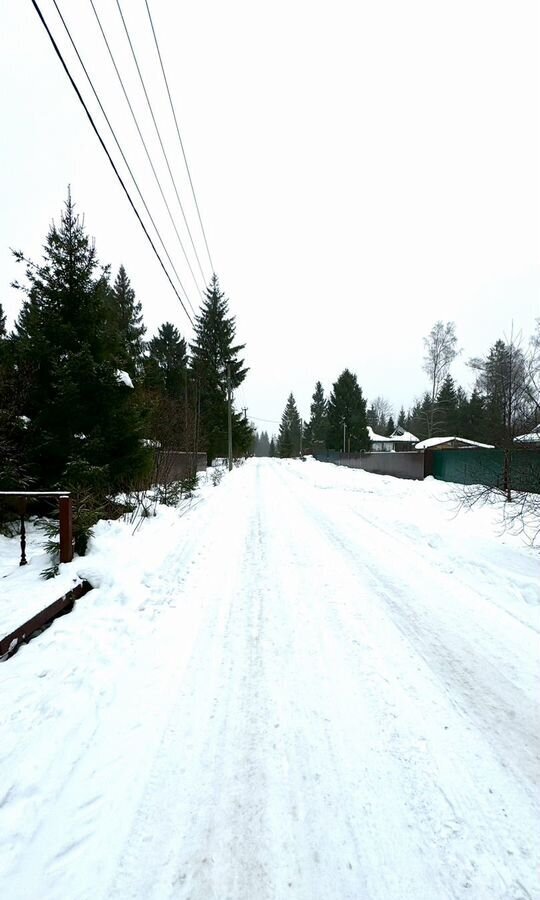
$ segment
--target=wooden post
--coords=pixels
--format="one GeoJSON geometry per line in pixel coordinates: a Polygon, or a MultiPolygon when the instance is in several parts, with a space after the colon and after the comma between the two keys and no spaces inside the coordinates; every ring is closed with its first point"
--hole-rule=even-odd
{"type": "Polygon", "coordinates": [[[60,543],[60,562],[63,563],[71,562],[73,558],[73,533],[72,510],[72,501],[69,495],[59,498],[60,543]]]}

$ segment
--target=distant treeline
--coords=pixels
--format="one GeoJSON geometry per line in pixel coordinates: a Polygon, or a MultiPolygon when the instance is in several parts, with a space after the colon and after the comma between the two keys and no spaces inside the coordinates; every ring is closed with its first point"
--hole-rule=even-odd
{"type": "Polygon", "coordinates": [[[512,337],[497,340],[484,357],[471,359],[468,364],[475,373],[475,385],[470,395],[455,381],[449,369],[459,353],[455,323],[438,321],[424,339],[423,369],[428,378],[428,386],[424,394],[406,411],[403,405],[396,416],[389,401],[380,395],[368,406],[355,374],[345,369],[334,384],[327,399],[320,381],[316,383],[311,403],[309,420],[302,424],[294,396],[290,394],[284,410],[275,443],[259,435],[256,445],[257,455],[270,455],[270,445],[280,457],[297,456],[302,450],[369,450],[371,445],[367,425],[377,434],[390,437],[398,425],[421,440],[435,436],[458,436],[502,447],[510,447],[516,435],[526,434],[540,422],[540,318],[534,333],[529,340],[512,337]]]}

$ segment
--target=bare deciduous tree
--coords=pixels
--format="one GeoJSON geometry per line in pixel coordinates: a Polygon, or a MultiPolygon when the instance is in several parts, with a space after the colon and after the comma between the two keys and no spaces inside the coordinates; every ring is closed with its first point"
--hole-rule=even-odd
{"type": "Polygon", "coordinates": [[[444,323],[440,320],[435,323],[427,337],[423,339],[425,351],[423,363],[423,368],[430,380],[430,388],[431,410],[427,417],[428,438],[433,434],[436,399],[439,391],[452,363],[458,354],[457,339],[455,327],[455,323],[451,322],[444,323]]]}

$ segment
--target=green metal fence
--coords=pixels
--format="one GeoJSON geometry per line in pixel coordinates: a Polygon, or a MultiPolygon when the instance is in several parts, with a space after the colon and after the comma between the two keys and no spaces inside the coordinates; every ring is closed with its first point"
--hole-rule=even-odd
{"type": "Polygon", "coordinates": [[[502,490],[506,488],[508,477],[513,490],[540,493],[540,451],[525,449],[511,449],[513,450],[473,448],[469,449],[443,450],[433,450],[433,474],[435,478],[449,482],[464,484],[481,484],[498,487],[502,490]]]}

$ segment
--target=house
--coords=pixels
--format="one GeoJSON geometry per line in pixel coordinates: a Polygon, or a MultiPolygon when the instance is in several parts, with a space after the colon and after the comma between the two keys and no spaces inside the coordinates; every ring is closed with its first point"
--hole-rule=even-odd
{"type": "Polygon", "coordinates": [[[400,452],[413,450],[418,438],[412,434],[406,431],[400,426],[395,429],[391,436],[385,436],[376,434],[369,425],[368,428],[368,433],[371,443],[372,452],[400,452]]]}
{"type": "Polygon", "coordinates": [[[433,437],[417,443],[415,449],[420,450],[435,449],[439,450],[452,449],[466,449],[468,448],[493,449],[494,445],[487,444],[455,436],[448,436],[444,437],[433,437]]]}
{"type": "Polygon", "coordinates": [[[530,433],[515,437],[514,440],[515,443],[519,443],[523,445],[534,446],[536,445],[540,448],[540,424],[533,428],[530,433]]]}

